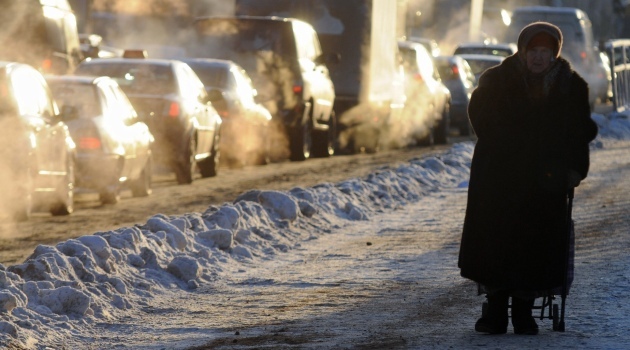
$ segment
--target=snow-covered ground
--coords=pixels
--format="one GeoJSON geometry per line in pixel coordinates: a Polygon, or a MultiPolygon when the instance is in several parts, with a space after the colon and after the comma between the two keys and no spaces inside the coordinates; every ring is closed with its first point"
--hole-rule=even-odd
{"type": "MultiPolygon", "coordinates": [[[[364,178],[355,178],[337,183],[324,183],[308,188],[295,188],[287,192],[256,190],[244,193],[232,203],[208,207],[205,212],[174,216],[157,214],[143,224],[107,232],[98,232],[51,246],[39,246],[25,263],[9,266],[0,265],[0,347],[12,349],[107,349],[111,348],[150,349],[186,348],[212,338],[211,334],[191,330],[191,324],[178,320],[176,315],[168,315],[172,324],[164,334],[130,331],[129,322],[138,322],[168,308],[169,304],[180,302],[195,303],[191,295],[220,287],[224,280],[276,261],[299,261],[306,254],[318,254],[316,249],[331,250],[346,237],[367,228],[376,231],[386,230],[395,221],[383,218],[422,200],[427,214],[436,215],[440,203],[452,192],[461,193],[466,190],[473,142],[456,143],[447,152],[434,156],[410,160],[407,164],[393,168],[383,168],[364,178]]],[[[630,122],[625,114],[592,114],[600,129],[600,135],[592,144],[593,153],[612,146],[620,140],[630,140],[630,122]]],[[[614,316],[623,323],[622,328],[628,330],[626,314],[614,316]]],[[[602,342],[602,348],[615,349],[615,344],[602,342]]],[[[419,217],[415,219],[430,222],[434,217],[419,217]]],[[[439,270],[434,270],[434,278],[440,278],[439,270]]],[[[440,264],[426,266],[437,269],[440,264]]]]}

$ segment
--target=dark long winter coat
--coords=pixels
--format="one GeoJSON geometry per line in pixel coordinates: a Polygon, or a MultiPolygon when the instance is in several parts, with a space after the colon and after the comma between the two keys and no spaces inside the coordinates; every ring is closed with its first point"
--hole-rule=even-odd
{"type": "Polygon", "coordinates": [[[525,291],[540,291],[561,286],[563,281],[567,201],[567,171],[572,168],[585,178],[589,168],[589,143],[597,134],[596,124],[591,120],[587,83],[571,69],[570,64],[562,58],[557,59],[542,84],[546,99],[534,101],[530,95],[525,74],[525,68],[518,55],[513,55],[483,74],[472,96],[469,107],[469,116],[478,139],[472,161],[467,206],[459,257],[459,265],[462,276],[487,286],[525,291]]]}

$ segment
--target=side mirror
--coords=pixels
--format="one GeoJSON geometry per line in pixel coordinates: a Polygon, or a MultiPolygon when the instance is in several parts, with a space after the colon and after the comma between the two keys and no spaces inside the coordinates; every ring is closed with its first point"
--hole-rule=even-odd
{"type": "Polygon", "coordinates": [[[61,108],[60,117],[62,121],[67,122],[65,121],[70,121],[78,118],[79,116],[77,107],[72,105],[63,105],[61,108]]]}

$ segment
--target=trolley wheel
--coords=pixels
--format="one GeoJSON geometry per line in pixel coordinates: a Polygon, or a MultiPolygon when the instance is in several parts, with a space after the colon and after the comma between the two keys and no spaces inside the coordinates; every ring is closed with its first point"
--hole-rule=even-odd
{"type": "Polygon", "coordinates": [[[552,311],[552,321],[553,325],[552,328],[554,331],[558,331],[559,329],[559,307],[557,304],[553,304],[552,311]]]}
{"type": "Polygon", "coordinates": [[[485,317],[487,315],[488,311],[488,302],[483,302],[482,305],[482,317],[485,317]]]}

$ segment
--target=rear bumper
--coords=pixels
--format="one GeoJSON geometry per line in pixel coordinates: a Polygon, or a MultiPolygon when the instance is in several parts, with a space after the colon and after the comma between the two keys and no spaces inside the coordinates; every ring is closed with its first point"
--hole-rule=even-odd
{"type": "Polygon", "coordinates": [[[124,166],[124,158],[118,155],[88,154],[78,154],[76,160],[75,179],[76,187],[97,190],[107,186],[119,184],[122,170],[124,166]]]}

